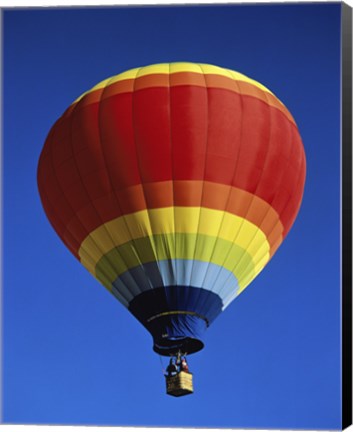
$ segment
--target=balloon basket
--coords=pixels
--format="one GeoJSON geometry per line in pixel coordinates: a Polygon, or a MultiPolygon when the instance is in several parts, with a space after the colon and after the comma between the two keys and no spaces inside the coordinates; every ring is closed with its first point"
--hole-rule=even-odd
{"type": "Polygon", "coordinates": [[[173,376],[167,376],[166,378],[167,394],[173,396],[177,397],[187,395],[193,393],[193,386],[192,373],[182,371],[177,374],[173,376]]]}

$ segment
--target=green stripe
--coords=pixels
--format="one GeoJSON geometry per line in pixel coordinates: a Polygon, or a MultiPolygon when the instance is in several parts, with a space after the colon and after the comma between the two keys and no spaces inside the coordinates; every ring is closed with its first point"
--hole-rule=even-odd
{"type": "Polygon", "coordinates": [[[240,275],[247,268],[246,275],[254,275],[254,270],[255,266],[250,254],[244,249],[229,241],[215,237],[199,234],[176,233],[176,234],[153,235],[153,236],[141,238],[130,241],[111,250],[102,257],[98,262],[95,269],[97,279],[107,282],[107,278],[112,283],[117,277],[126,271],[145,263],[152,262],[159,260],[182,259],[188,260],[193,259],[206,262],[210,262],[222,266],[228,270],[234,272],[235,276],[240,275]]]}

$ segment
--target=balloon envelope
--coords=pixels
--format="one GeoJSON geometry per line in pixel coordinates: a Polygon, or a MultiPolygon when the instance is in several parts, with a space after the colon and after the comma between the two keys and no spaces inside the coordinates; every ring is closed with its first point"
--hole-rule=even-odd
{"type": "Polygon", "coordinates": [[[69,249],[80,261],[153,335],[155,351],[167,355],[178,351],[195,352],[203,348],[202,333],[212,322],[248,285],[265,266],[284,239],[293,223],[301,203],[305,177],[305,154],[296,124],[286,107],[263,85],[237,72],[209,65],[188,63],[172,63],[148,66],[127,71],[103,81],[75,101],[52,127],[41,154],[38,169],[38,186],[44,209],[55,230],[69,249]]]}

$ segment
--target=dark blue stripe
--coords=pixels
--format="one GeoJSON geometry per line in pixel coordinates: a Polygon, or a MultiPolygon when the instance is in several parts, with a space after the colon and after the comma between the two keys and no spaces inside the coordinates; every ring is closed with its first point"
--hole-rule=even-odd
{"type": "Polygon", "coordinates": [[[168,355],[173,352],[179,349],[182,351],[195,352],[203,347],[202,339],[203,334],[207,327],[207,323],[211,323],[222,310],[222,300],[218,295],[211,291],[196,287],[184,286],[170,286],[156,288],[142,293],[135,297],[129,304],[129,309],[134,316],[143,324],[152,335],[154,340],[154,349],[162,354],[168,355]],[[189,312],[192,314],[184,314],[158,315],[173,311],[189,312]]]}

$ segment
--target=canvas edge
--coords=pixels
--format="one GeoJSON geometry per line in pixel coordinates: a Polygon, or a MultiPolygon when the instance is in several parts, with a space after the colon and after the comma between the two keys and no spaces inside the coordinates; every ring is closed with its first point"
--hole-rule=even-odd
{"type": "Polygon", "coordinates": [[[342,125],[342,191],[342,297],[341,299],[342,303],[342,430],[352,425],[352,9],[347,3],[342,3],[341,16],[341,75],[341,105],[342,113],[341,117],[342,125]]]}

